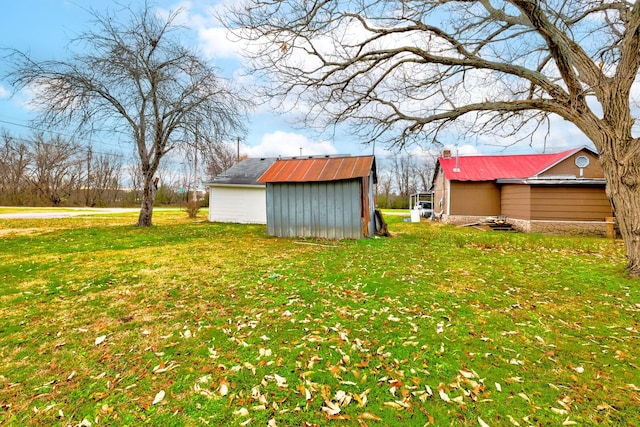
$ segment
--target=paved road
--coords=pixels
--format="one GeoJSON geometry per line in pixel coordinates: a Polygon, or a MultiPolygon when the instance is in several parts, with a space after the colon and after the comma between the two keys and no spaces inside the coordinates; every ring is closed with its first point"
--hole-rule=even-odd
{"type": "Polygon", "coordinates": [[[43,210],[42,212],[34,211],[17,212],[13,213],[0,214],[0,219],[36,219],[40,218],[44,219],[55,218],[65,218],[83,215],[114,213],[139,212],[139,208],[74,208],[72,211],[68,210],[60,211],[50,210],[52,211],[43,210]]]}

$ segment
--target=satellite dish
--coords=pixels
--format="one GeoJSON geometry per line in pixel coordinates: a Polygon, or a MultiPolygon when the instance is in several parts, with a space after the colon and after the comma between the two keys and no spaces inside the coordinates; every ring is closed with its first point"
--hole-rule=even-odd
{"type": "Polygon", "coordinates": [[[590,162],[589,158],[586,156],[582,155],[575,158],[575,165],[580,168],[584,168],[588,166],[590,162]]]}

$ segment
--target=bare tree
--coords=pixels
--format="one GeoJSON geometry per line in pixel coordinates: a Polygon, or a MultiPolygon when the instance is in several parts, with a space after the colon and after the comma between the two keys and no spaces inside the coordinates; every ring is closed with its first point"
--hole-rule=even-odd
{"type": "Polygon", "coordinates": [[[24,52],[14,51],[8,58],[16,69],[8,76],[15,90],[30,87],[39,93],[32,101],[41,113],[42,124],[61,126],[72,124],[79,130],[110,127],[113,133],[126,128],[137,153],[143,179],[141,208],[137,226],[152,226],[156,172],[163,156],[186,141],[185,135],[193,131],[194,123],[208,123],[207,129],[218,136],[241,130],[244,102],[230,86],[229,82],[218,76],[216,70],[179,42],[179,27],[173,23],[181,11],[169,14],[166,19],[159,18],[147,3],[139,10],[128,9],[130,21],[120,23],[114,16],[91,11],[95,28],[74,41],[83,48],[66,61],[35,61],[24,52]]]}
{"type": "Polygon", "coordinates": [[[630,275],[640,275],[640,143],[636,126],[639,113],[632,95],[640,64],[640,2],[592,0],[410,1],[360,0],[247,0],[231,9],[226,25],[239,37],[252,42],[247,52],[254,70],[273,83],[269,94],[296,103],[297,108],[307,107],[306,119],[326,118],[329,123],[350,122],[369,141],[381,140],[398,145],[435,139],[451,123],[469,132],[487,132],[508,138],[528,136],[538,127],[549,126],[552,114],[576,125],[597,148],[607,181],[607,188],[625,243],[630,275]]]}
{"type": "Polygon", "coordinates": [[[31,154],[26,143],[18,140],[11,136],[5,130],[2,134],[2,144],[0,147],[0,200],[2,204],[17,205],[22,205],[26,202],[28,182],[27,177],[28,166],[31,160],[31,154]]]}
{"type": "Polygon", "coordinates": [[[100,153],[95,156],[92,147],[86,148],[85,167],[82,191],[84,195],[84,202],[85,206],[93,207],[99,204],[105,204],[113,200],[120,189],[119,179],[121,170],[121,162],[119,157],[114,153],[100,153]]]}
{"type": "Polygon", "coordinates": [[[236,148],[229,144],[222,143],[211,146],[211,147],[206,154],[205,161],[206,169],[206,173],[209,179],[213,179],[219,174],[228,169],[239,161],[236,148]]]}
{"type": "Polygon", "coordinates": [[[64,204],[74,191],[78,189],[81,172],[80,147],[74,142],[65,140],[58,136],[51,138],[47,138],[41,134],[37,134],[32,141],[32,161],[29,165],[29,170],[27,176],[31,185],[42,200],[56,207],[64,204]]]}
{"type": "Polygon", "coordinates": [[[415,172],[417,165],[415,158],[407,155],[396,154],[392,158],[392,169],[395,186],[397,189],[400,196],[408,200],[410,194],[415,193],[417,189],[416,187],[415,172]]]}

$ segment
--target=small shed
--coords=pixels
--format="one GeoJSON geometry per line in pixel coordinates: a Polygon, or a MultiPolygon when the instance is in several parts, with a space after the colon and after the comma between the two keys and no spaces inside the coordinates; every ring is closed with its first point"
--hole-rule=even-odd
{"type": "Polygon", "coordinates": [[[275,162],[276,158],[246,158],[220,174],[211,182],[207,184],[209,191],[209,221],[218,222],[266,224],[266,201],[265,184],[256,180],[275,162]]]}
{"type": "Polygon", "coordinates": [[[328,156],[323,158],[294,158],[277,160],[257,181],[266,184],[267,224],[267,235],[283,237],[310,237],[336,239],[357,239],[370,236],[376,232],[374,186],[377,181],[375,156],[328,156]]]}

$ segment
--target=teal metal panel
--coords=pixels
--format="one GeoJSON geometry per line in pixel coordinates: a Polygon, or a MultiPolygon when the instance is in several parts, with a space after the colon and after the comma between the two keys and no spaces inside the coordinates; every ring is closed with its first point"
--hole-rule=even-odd
{"type": "Polygon", "coordinates": [[[362,238],[361,197],[361,181],[357,179],[327,182],[285,183],[267,183],[267,234],[284,237],[314,237],[335,239],[350,238],[355,239],[362,238]]]}

